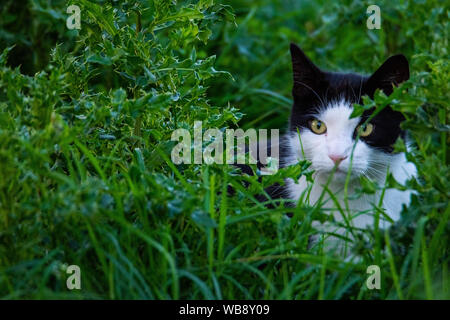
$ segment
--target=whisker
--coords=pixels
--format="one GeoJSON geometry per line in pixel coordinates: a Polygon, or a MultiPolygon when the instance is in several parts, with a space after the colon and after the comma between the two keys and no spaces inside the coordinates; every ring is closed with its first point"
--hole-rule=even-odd
{"type": "Polygon", "coordinates": [[[297,80],[294,80],[294,83],[299,84],[304,86],[313,92],[317,97],[324,106],[325,104],[316,91],[309,86],[304,83],[297,80]]]}

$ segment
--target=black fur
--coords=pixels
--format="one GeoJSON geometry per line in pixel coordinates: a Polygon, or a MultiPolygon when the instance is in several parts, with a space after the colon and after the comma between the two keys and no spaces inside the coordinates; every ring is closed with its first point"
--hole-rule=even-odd
{"type": "MultiPolygon", "coordinates": [[[[290,120],[290,131],[308,129],[308,122],[313,116],[319,107],[343,98],[349,102],[362,104],[362,98],[365,94],[372,98],[377,88],[381,89],[388,96],[394,91],[391,87],[409,79],[409,68],[407,59],[402,55],[396,55],[391,57],[377,70],[370,77],[351,73],[337,73],[323,71],[313,64],[298,46],[291,44],[291,52],[293,71],[293,88],[292,92],[294,100],[290,120]]],[[[367,137],[360,137],[368,144],[390,154],[393,150],[392,146],[399,136],[403,134],[399,124],[405,119],[400,112],[394,111],[388,105],[370,121],[375,125],[374,133],[367,137]]],[[[365,112],[361,118],[361,123],[365,122],[374,110],[372,109],[365,112]]]]}
{"type": "MultiPolygon", "coordinates": [[[[309,130],[308,122],[313,118],[319,107],[324,106],[333,101],[344,99],[351,103],[362,104],[362,98],[365,94],[372,98],[377,88],[381,89],[387,96],[393,92],[393,86],[409,79],[409,68],[407,59],[402,55],[396,55],[391,57],[378,69],[370,76],[348,73],[338,73],[324,71],[314,65],[298,46],[292,43],[290,47],[293,70],[293,86],[292,93],[294,101],[291,112],[289,130],[295,132],[299,130],[309,130]]],[[[366,137],[359,137],[368,144],[390,154],[393,150],[392,146],[399,136],[403,135],[400,125],[404,118],[402,114],[387,106],[370,121],[375,127],[374,133],[366,137]]],[[[267,193],[274,199],[285,198],[284,188],[277,184],[266,189],[267,193]]],[[[279,153],[281,166],[283,166],[283,158],[288,157],[288,151],[281,143],[279,153]]],[[[361,123],[365,122],[375,110],[366,110],[361,117],[361,123]]],[[[253,175],[251,168],[246,165],[236,165],[246,174],[253,175]]],[[[256,198],[260,201],[270,200],[261,195],[256,198]]],[[[262,164],[258,163],[258,169],[262,164]]],[[[356,138],[356,131],[353,137],[356,138]]],[[[229,192],[233,192],[230,187],[229,192]]]]}

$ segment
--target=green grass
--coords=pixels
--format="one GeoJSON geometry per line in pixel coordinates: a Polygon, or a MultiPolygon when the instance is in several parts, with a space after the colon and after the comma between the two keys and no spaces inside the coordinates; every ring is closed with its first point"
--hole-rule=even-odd
{"type": "MultiPolygon", "coordinates": [[[[366,30],[366,3],[358,0],[344,2],[268,0],[246,1],[180,1],[175,5],[170,1],[53,1],[28,0],[26,4],[8,0],[0,8],[0,218],[0,297],[4,299],[335,299],[449,299],[449,259],[450,227],[448,149],[449,58],[448,53],[448,7],[438,1],[403,1],[398,4],[379,0],[382,18],[381,30],[366,30]],[[291,102],[291,75],[288,49],[290,40],[298,43],[321,68],[371,73],[390,55],[403,52],[410,61],[411,79],[388,98],[380,94],[364,103],[382,108],[388,103],[405,114],[404,128],[409,131],[414,146],[406,157],[417,165],[420,177],[405,186],[416,191],[410,206],[403,210],[402,219],[386,231],[376,225],[366,230],[356,230],[350,225],[348,208],[340,208],[348,232],[361,237],[347,242],[347,249],[357,253],[359,259],[346,259],[323,251],[319,245],[308,250],[308,237],[319,233],[311,222],[328,218],[321,204],[309,204],[307,191],[293,210],[286,209],[282,203],[270,210],[254,198],[270,185],[303,174],[312,179],[309,164],[305,161],[257,181],[257,177],[243,176],[232,167],[224,165],[175,165],[170,159],[172,131],[180,127],[193,131],[194,121],[202,121],[203,128],[286,128],[291,102]],[[69,31],[65,26],[66,8],[72,2],[82,7],[82,29],[69,31]],[[74,264],[81,267],[81,290],[67,290],[65,267],[74,264]],[[367,267],[375,263],[381,267],[381,290],[366,289],[367,267]],[[233,196],[227,192],[228,185],[237,190],[233,196]],[[288,211],[294,211],[291,219],[285,218],[288,211]]],[[[389,178],[383,187],[366,180],[361,193],[389,187],[404,188],[389,178]]],[[[378,218],[384,214],[383,209],[373,209],[378,218]]],[[[401,140],[396,149],[406,150],[401,140]]]]}

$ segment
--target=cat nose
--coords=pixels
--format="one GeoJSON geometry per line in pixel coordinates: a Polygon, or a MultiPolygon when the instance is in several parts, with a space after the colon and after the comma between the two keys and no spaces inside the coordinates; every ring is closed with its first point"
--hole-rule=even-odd
{"type": "Polygon", "coordinates": [[[331,154],[333,155],[328,155],[331,160],[336,164],[338,165],[341,162],[348,157],[346,156],[337,155],[331,154]]]}

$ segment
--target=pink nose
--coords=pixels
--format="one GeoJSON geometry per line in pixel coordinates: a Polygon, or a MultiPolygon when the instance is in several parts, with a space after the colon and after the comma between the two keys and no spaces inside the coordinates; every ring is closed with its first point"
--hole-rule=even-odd
{"type": "Polygon", "coordinates": [[[342,161],[347,158],[347,156],[335,155],[328,155],[331,160],[336,164],[338,164],[342,161]]]}

